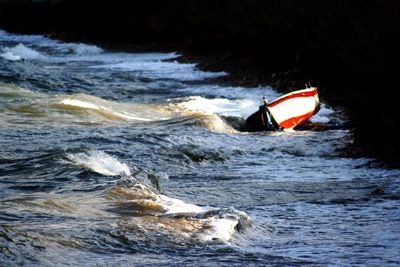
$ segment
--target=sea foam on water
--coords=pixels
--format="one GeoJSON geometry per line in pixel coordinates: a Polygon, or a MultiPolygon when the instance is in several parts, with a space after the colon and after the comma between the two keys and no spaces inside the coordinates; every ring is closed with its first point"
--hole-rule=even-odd
{"type": "Polygon", "coordinates": [[[129,167],[124,163],[119,162],[116,158],[102,151],[94,150],[88,150],[90,151],[75,153],[69,153],[65,156],[73,163],[79,166],[82,166],[100,174],[111,176],[122,175],[130,176],[131,174],[129,167]]]}
{"type": "Polygon", "coordinates": [[[242,212],[219,209],[211,210],[192,204],[187,203],[181,200],[167,196],[148,186],[142,184],[133,177],[129,168],[125,163],[121,163],[118,159],[102,151],[94,150],[83,151],[85,152],[71,153],[67,153],[66,156],[71,163],[84,167],[101,174],[111,176],[123,175],[121,182],[128,180],[125,184],[113,186],[110,192],[110,197],[117,198],[121,205],[123,198],[134,207],[141,210],[141,213],[149,215],[167,216],[171,219],[158,221],[159,227],[168,228],[167,225],[179,225],[179,227],[172,227],[169,230],[188,238],[194,238],[201,241],[206,242],[218,240],[224,242],[228,242],[236,231],[236,227],[240,222],[240,217],[244,217],[250,220],[248,216],[242,212]]]}
{"type": "Polygon", "coordinates": [[[6,59],[11,60],[17,60],[24,59],[28,60],[43,59],[45,58],[45,56],[37,51],[33,49],[28,47],[21,43],[20,43],[14,47],[7,47],[2,49],[4,52],[1,56],[6,59]]]}

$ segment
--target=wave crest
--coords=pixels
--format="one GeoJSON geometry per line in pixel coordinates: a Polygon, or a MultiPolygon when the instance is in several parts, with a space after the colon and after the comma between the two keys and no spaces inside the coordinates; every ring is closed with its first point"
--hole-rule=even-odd
{"type": "Polygon", "coordinates": [[[3,52],[0,56],[8,60],[16,61],[19,60],[23,59],[27,60],[44,59],[45,57],[44,55],[35,50],[31,48],[27,47],[21,43],[20,43],[14,47],[7,47],[2,49],[3,52]]]}
{"type": "Polygon", "coordinates": [[[112,176],[123,175],[119,182],[108,190],[106,197],[112,206],[107,210],[110,212],[138,217],[142,217],[141,223],[144,228],[154,231],[166,231],[173,236],[177,235],[183,237],[187,240],[207,241],[218,241],[227,242],[242,228],[246,227],[252,220],[243,212],[238,211],[232,208],[228,209],[212,209],[206,208],[193,204],[187,203],[179,199],[173,198],[161,193],[153,186],[144,184],[135,177],[137,173],[142,173],[138,171],[132,175],[128,166],[124,163],[119,162],[116,158],[102,151],[94,150],[82,151],[84,152],[70,153],[66,154],[68,161],[101,174],[112,176]]]}
{"type": "Polygon", "coordinates": [[[120,175],[130,176],[131,174],[129,167],[124,163],[119,162],[118,159],[102,151],[94,150],[89,150],[84,152],[72,153],[67,153],[66,158],[71,162],[79,166],[82,166],[100,174],[111,176],[115,176],[120,175]]]}

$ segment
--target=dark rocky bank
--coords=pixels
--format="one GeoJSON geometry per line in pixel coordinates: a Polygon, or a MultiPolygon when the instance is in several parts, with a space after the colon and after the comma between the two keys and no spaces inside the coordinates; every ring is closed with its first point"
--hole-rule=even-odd
{"type": "Polygon", "coordinates": [[[398,115],[396,98],[399,87],[397,80],[399,72],[400,26],[400,1],[394,0],[310,0],[306,1],[292,0],[221,0],[117,1],[108,2],[55,0],[51,1],[4,1],[0,2],[0,28],[13,32],[45,34],[66,40],[99,43],[112,49],[147,50],[172,50],[184,53],[183,60],[200,62],[200,67],[211,70],[224,70],[230,72],[230,76],[219,81],[240,85],[251,86],[262,84],[271,84],[283,91],[298,89],[304,82],[309,81],[318,86],[321,99],[330,105],[344,109],[355,124],[355,148],[363,150],[358,152],[377,157],[392,166],[400,167],[400,144],[397,131],[398,115]]]}

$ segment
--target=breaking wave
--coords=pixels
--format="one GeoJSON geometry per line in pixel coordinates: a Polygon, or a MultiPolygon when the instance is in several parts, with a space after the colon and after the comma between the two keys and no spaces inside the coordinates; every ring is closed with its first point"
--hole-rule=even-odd
{"type": "Polygon", "coordinates": [[[10,33],[6,31],[0,29],[0,38],[5,41],[9,42],[26,43],[50,43],[54,44],[59,43],[58,41],[50,39],[41,35],[30,35],[16,34],[10,33]]]}
{"type": "Polygon", "coordinates": [[[71,97],[66,98],[62,100],[56,104],[57,107],[68,110],[72,110],[89,111],[87,112],[93,111],[98,115],[111,120],[128,120],[147,121],[151,121],[151,118],[147,118],[136,116],[131,112],[128,112],[127,109],[116,109],[111,102],[107,102],[98,98],[91,97],[83,94],[79,94],[71,97]]]}
{"type": "Polygon", "coordinates": [[[88,151],[76,153],[67,153],[66,158],[72,163],[89,169],[100,174],[111,176],[123,175],[127,176],[131,175],[129,167],[124,163],[119,162],[115,157],[108,154],[102,151],[94,150],[88,150],[88,151]]]}
{"type": "Polygon", "coordinates": [[[205,128],[212,132],[219,133],[237,133],[238,131],[233,127],[229,124],[228,124],[226,120],[222,119],[219,115],[215,114],[194,113],[191,115],[198,120],[196,124],[205,128]]]}
{"type": "Polygon", "coordinates": [[[119,181],[107,191],[106,197],[112,203],[108,203],[113,207],[108,210],[115,213],[142,217],[141,226],[149,230],[158,231],[167,231],[169,236],[179,236],[188,239],[206,242],[211,241],[229,242],[235,233],[239,230],[251,225],[251,218],[245,213],[232,208],[224,209],[218,208],[214,209],[202,207],[193,204],[187,203],[179,199],[173,198],[159,192],[155,187],[143,180],[141,176],[143,172],[134,167],[133,174],[126,163],[120,162],[117,158],[102,151],[94,150],[88,150],[86,151],[66,154],[67,161],[79,167],[85,168],[103,175],[112,176],[122,175],[119,181]]]}
{"type": "Polygon", "coordinates": [[[159,116],[158,111],[156,106],[148,105],[147,106],[138,104],[126,103],[119,103],[106,100],[101,98],[80,93],[69,96],[62,96],[61,99],[55,106],[61,109],[65,109],[65,110],[86,112],[93,115],[100,115],[100,116],[110,120],[139,121],[146,122],[156,120],[165,119],[165,117],[159,116]]]}
{"type": "Polygon", "coordinates": [[[102,53],[104,50],[99,47],[94,45],[89,45],[80,43],[78,44],[70,44],[75,54],[82,55],[96,55],[102,53]]]}
{"type": "Polygon", "coordinates": [[[184,124],[187,123],[204,127],[213,132],[232,133],[237,132],[226,120],[222,118],[220,112],[223,114],[233,114],[241,108],[236,103],[229,100],[216,100],[199,97],[175,100],[178,102],[172,103],[147,104],[127,103],[123,103],[111,101],[98,97],[82,93],[70,95],[55,95],[53,96],[28,90],[17,86],[6,84],[1,84],[0,102],[13,103],[12,107],[8,109],[14,113],[8,113],[7,118],[13,117],[22,118],[29,124],[35,121],[42,123],[54,122],[58,125],[75,121],[77,123],[105,123],[109,122],[118,123],[145,123],[155,121],[163,121],[172,120],[171,123],[175,120],[179,124],[182,119],[184,124]],[[16,98],[25,100],[17,105],[13,99],[16,98]],[[27,118],[25,114],[33,114],[27,118]]]}
{"type": "Polygon", "coordinates": [[[229,242],[238,231],[251,225],[252,221],[246,213],[238,211],[232,208],[226,209],[210,209],[187,203],[181,200],[170,197],[157,191],[151,187],[139,183],[133,176],[129,178],[124,178],[107,193],[108,197],[116,201],[112,210],[113,212],[138,216],[143,216],[142,227],[159,232],[168,231],[167,236],[178,236],[183,237],[188,240],[193,240],[205,242],[214,241],[225,242],[229,242]]]}
{"type": "Polygon", "coordinates": [[[107,64],[96,66],[96,68],[104,68],[113,70],[138,72],[142,76],[153,79],[171,79],[181,81],[192,81],[203,80],[209,78],[214,78],[227,75],[227,72],[208,72],[199,70],[196,68],[196,64],[180,63],[176,62],[166,61],[156,60],[158,61],[128,61],[117,63],[111,64],[107,64]]]}
{"type": "Polygon", "coordinates": [[[168,112],[156,105],[150,104],[122,103],[106,100],[99,97],[89,95],[82,93],[70,95],[50,95],[29,90],[15,85],[7,84],[0,84],[0,102],[5,104],[0,111],[8,110],[8,113],[0,113],[0,122],[3,114],[3,122],[17,120],[22,124],[24,120],[29,124],[35,121],[39,123],[56,123],[52,125],[57,125],[74,122],[77,123],[92,123],[123,122],[145,122],[163,120],[170,118],[168,112]],[[27,118],[26,114],[32,114],[27,118]]]}
{"type": "Polygon", "coordinates": [[[247,99],[233,100],[225,98],[215,98],[211,99],[198,96],[192,96],[185,99],[180,105],[181,106],[188,110],[197,111],[203,112],[209,114],[217,114],[225,116],[236,116],[245,117],[249,113],[253,111],[254,107],[254,101],[247,99]]]}
{"type": "Polygon", "coordinates": [[[37,51],[24,45],[20,42],[19,44],[13,47],[7,47],[2,49],[3,52],[0,56],[8,60],[15,61],[24,59],[25,60],[45,59],[45,56],[37,51]]]}

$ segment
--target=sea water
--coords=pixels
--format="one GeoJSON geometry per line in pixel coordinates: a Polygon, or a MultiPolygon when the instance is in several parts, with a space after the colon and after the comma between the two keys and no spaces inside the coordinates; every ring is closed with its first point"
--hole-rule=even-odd
{"type": "MultiPolygon", "coordinates": [[[[269,86],[250,88],[226,86],[213,82],[212,78],[230,74],[225,72],[209,72],[198,69],[196,64],[178,63],[179,53],[134,53],[110,51],[90,44],[68,43],[38,35],[21,35],[0,31],[0,266],[94,266],[132,266],[187,265],[236,266],[259,265],[289,266],[298,265],[395,266],[400,264],[400,170],[383,168],[374,159],[349,157],[345,152],[353,141],[349,130],[316,132],[292,131],[251,133],[240,131],[239,125],[257,109],[262,95],[272,100],[280,94],[269,86]]],[[[322,104],[322,108],[312,120],[322,122],[341,120],[341,112],[322,104]]]]}

